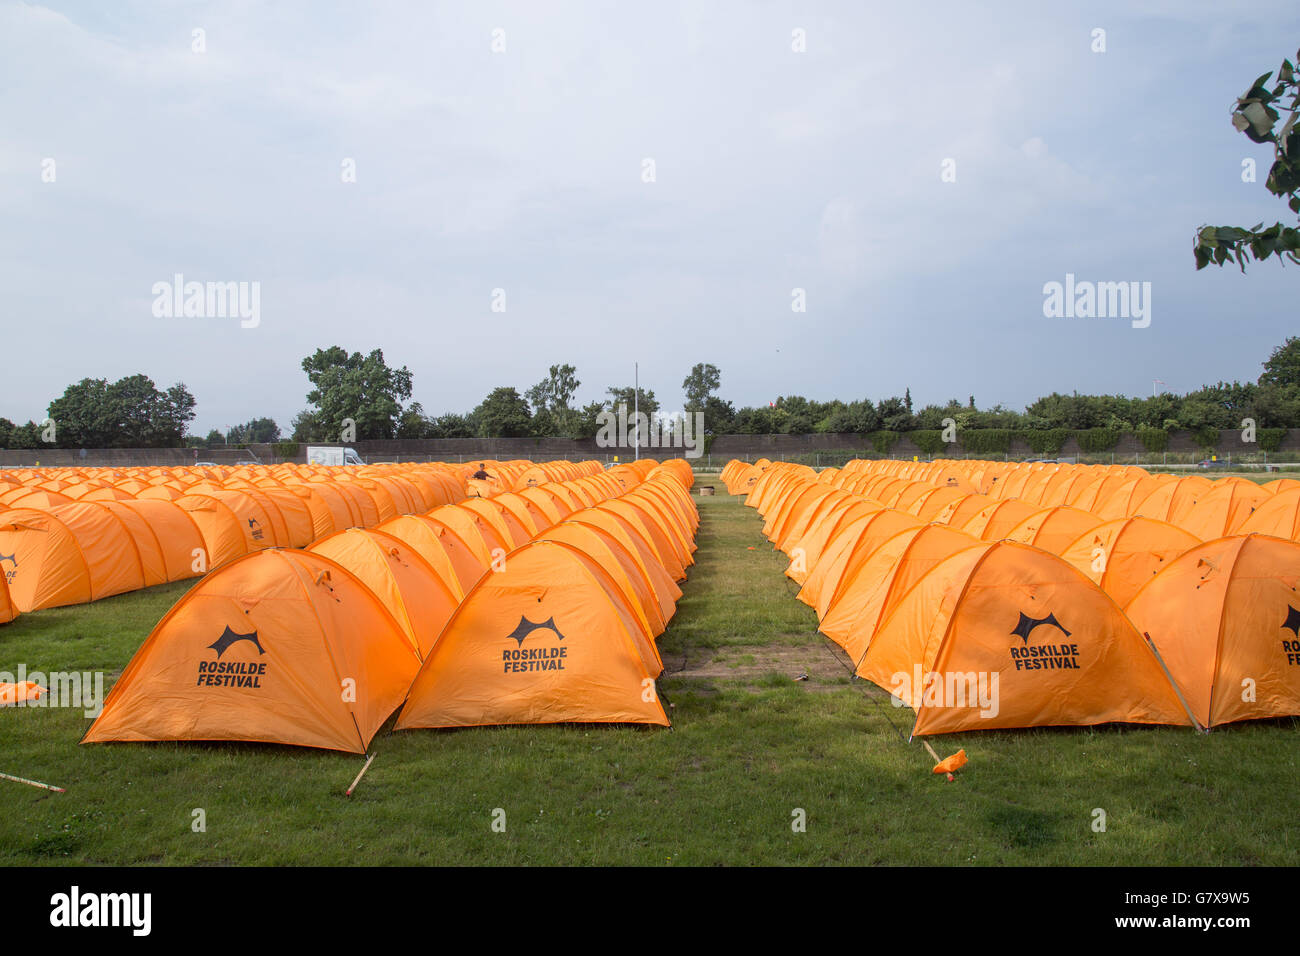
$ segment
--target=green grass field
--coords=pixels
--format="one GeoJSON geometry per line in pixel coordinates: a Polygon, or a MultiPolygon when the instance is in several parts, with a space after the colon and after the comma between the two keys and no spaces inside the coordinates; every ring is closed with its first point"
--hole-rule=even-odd
{"type": "MultiPolygon", "coordinates": [[[[893,708],[883,691],[853,680],[782,572],[787,561],[762,536],[759,516],[709,478],[720,496],[697,498],[702,516],[697,558],[673,623],[661,640],[674,730],[609,727],[513,727],[444,732],[381,732],[371,747],[378,758],[353,798],[342,794],[363,763],[359,757],[289,748],[206,744],[78,746],[88,722],[78,710],[0,709],[0,771],[66,786],[59,795],[0,780],[0,864],[868,864],[1293,865],[1300,861],[1300,827],[1293,794],[1300,753],[1294,720],[1234,726],[1203,735],[1177,728],[988,732],[934,740],[942,755],[966,748],[971,761],[954,784],[935,776],[921,743],[905,743],[911,712],[893,708]],[[1097,808],[1106,811],[1106,832],[1092,830],[1097,808]],[[206,833],[191,828],[196,808],[206,815],[206,833]],[[505,810],[505,832],[491,828],[496,808],[505,810]],[[806,832],[792,830],[796,809],[806,813],[806,832]]],[[[0,629],[0,670],[104,670],[111,681],[185,587],[175,584],[80,607],[34,613],[0,629]]]]}

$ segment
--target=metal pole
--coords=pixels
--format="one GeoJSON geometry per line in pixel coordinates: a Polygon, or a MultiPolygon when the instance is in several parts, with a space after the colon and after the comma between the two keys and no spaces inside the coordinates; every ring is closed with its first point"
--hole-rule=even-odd
{"type": "Polygon", "coordinates": [[[636,433],[634,461],[639,460],[639,363],[634,363],[634,421],[636,424],[636,433]]]}

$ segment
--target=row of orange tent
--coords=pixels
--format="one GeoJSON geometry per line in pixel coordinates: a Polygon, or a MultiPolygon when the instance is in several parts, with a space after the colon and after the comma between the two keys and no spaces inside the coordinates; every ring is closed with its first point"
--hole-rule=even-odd
{"type": "MultiPolygon", "coordinates": [[[[105,468],[0,471],[0,624],[21,612],[88,602],[145,587],[195,577],[252,552],[271,547],[303,547],[340,529],[373,527],[401,515],[423,513],[432,508],[465,500],[471,491],[481,492],[471,477],[476,467],[499,467],[495,461],[476,466],[432,464],[347,468],[298,465],[115,469],[105,468]]],[[[573,480],[601,473],[597,462],[555,462],[534,466],[526,462],[500,466],[523,491],[550,480],[573,480]]]]}
{"type": "MultiPolygon", "coordinates": [[[[802,586],[798,597],[817,611],[820,630],[846,650],[858,674],[889,690],[917,711],[916,734],[980,728],[1118,722],[1187,723],[1189,710],[1204,727],[1246,718],[1300,714],[1300,594],[1300,543],[1253,530],[1202,540],[1184,526],[1138,514],[1107,519],[1054,496],[1063,481],[1040,476],[1064,472],[1071,487],[1091,488],[1103,481],[1122,491],[1143,477],[1076,467],[1000,466],[991,475],[985,462],[862,462],[817,473],[801,465],[769,464],[752,483],[753,467],[730,463],[723,479],[765,518],[764,533],[792,558],[787,574],[802,586]],[[972,687],[943,687],[956,675],[981,681],[987,693],[996,686],[999,706],[971,705],[972,687]],[[1034,490],[1034,501],[1005,496],[1011,488],[1034,490]],[[950,699],[957,690],[966,698],[960,706],[950,699]]],[[[1296,490],[1279,486],[1265,491],[1255,515],[1296,490]]],[[[1228,497],[1213,485],[1187,511],[1228,497]]],[[[1110,495],[1092,494],[1092,507],[1106,508],[1110,495]]],[[[1152,488],[1178,490],[1169,480],[1152,488]]]]}
{"type": "Polygon", "coordinates": [[[198,583],[158,624],[118,680],[84,742],[175,740],[260,741],[361,752],[399,706],[397,729],[561,722],[670,723],[654,684],[664,669],[654,641],[668,625],[693,555],[698,514],[688,492],[694,478],[686,462],[671,461],[542,484],[391,519],[373,528],[338,531],[307,548],[267,550],[235,560],[198,583]]]}

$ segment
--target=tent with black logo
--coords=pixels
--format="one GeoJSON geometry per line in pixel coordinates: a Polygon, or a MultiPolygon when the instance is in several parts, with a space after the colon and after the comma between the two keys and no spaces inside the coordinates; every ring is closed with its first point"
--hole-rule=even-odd
{"type": "Polygon", "coordinates": [[[1112,599],[1076,568],[1056,556],[1032,546],[1004,541],[959,550],[926,573],[898,602],[874,635],[855,673],[883,687],[917,712],[914,734],[1063,725],[1084,726],[1115,722],[1191,725],[1191,720],[1157,657],[1112,599]]]}
{"type": "Polygon", "coordinates": [[[509,553],[502,571],[486,574],[468,594],[425,659],[397,723],[397,729],[575,722],[670,724],[654,686],[662,670],[652,640],[621,588],[597,560],[570,544],[539,539],[509,553]]]}
{"type": "Polygon", "coordinates": [[[1147,583],[1125,608],[1134,625],[1152,639],[1198,720],[1206,727],[1242,720],[1300,715],[1300,543],[1259,533],[1215,539],[1186,551],[1147,583]]]}
{"type": "Polygon", "coordinates": [[[339,564],[323,555],[279,549],[261,551],[234,561],[213,572],[187,594],[160,621],[118,679],[83,743],[118,741],[241,741],[286,744],[364,753],[373,736],[403,700],[421,662],[404,630],[375,594],[339,564]]]}

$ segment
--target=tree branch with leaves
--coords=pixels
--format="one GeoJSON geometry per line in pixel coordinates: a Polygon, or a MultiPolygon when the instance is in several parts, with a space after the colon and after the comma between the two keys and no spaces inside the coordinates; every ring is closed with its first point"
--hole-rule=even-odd
{"type": "MultiPolygon", "coordinates": [[[[1274,146],[1274,161],[1265,184],[1270,193],[1287,199],[1291,211],[1300,215],[1300,127],[1296,124],[1300,109],[1300,81],[1293,60],[1285,59],[1277,72],[1277,82],[1270,88],[1266,85],[1273,76],[1272,72],[1261,75],[1237,102],[1232,114],[1233,126],[1257,144],[1270,143],[1274,146]],[[1290,114],[1283,122],[1282,113],[1290,114]],[[1289,97],[1289,105],[1282,103],[1289,97]]],[[[1194,249],[1196,268],[1201,269],[1211,264],[1221,266],[1230,260],[1235,261],[1244,274],[1248,257],[1261,262],[1276,254],[1284,262],[1300,263],[1300,229],[1278,223],[1266,228],[1260,223],[1248,229],[1228,226],[1204,226],[1198,231],[1194,249]]],[[[1300,50],[1295,57],[1300,62],[1300,50]]]]}

